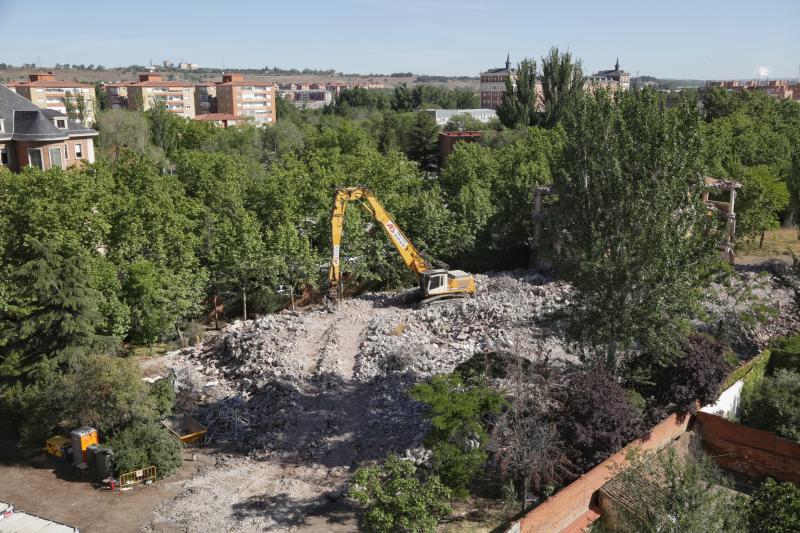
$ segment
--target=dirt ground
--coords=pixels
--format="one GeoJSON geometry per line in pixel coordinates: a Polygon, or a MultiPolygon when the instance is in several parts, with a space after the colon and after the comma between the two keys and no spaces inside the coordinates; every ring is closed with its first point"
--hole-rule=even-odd
{"type": "MultiPolygon", "coordinates": [[[[94,487],[91,482],[77,479],[72,473],[72,468],[43,453],[27,463],[0,463],[0,501],[12,503],[16,509],[70,525],[86,533],[115,531],[120,533],[137,532],[151,519],[153,509],[163,501],[178,494],[183,482],[189,478],[201,467],[213,463],[212,449],[197,449],[196,461],[191,460],[192,450],[186,449],[184,453],[184,463],[176,474],[163,481],[137,487],[128,492],[114,492],[94,487]]],[[[154,531],[167,533],[177,531],[165,526],[154,531]]]]}

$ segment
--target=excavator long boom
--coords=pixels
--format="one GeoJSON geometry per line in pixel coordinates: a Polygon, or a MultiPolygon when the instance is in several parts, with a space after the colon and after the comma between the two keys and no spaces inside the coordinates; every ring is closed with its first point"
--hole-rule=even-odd
{"type": "Polygon", "coordinates": [[[360,205],[382,226],[390,240],[397,250],[406,266],[414,272],[419,282],[422,273],[432,269],[430,264],[396,224],[370,190],[363,186],[341,187],[336,189],[331,219],[332,257],[329,272],[329,286],[333,289],[338,287],[341,279],[340,266],[340,247],[346,209],[349,202],[354,201],[360,201],[360,205]]]}

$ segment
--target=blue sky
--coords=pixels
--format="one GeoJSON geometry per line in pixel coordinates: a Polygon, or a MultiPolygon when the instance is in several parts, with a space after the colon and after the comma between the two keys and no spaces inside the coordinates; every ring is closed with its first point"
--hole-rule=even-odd
{"type": "Polygon", "coordinates": [[[110,66],[182,60],[231,69],[238,67],[331,68],[344,72],[385,73],[410,71],[424,74],[475,75],[483,69],[502,65],[508,51],[515,62],[524,56],[541,57],[552,44],[571,49],[584,63],[584,71],[611,68],[618,55],[622,66],[631,72],[673,78],[754,78],[760,66],[769,69],[769,77],[798,77],[800,66],[800,0],[749,0],[593,1],[383,0],[227,1],[143,0],[119,3],[104,1],[0,0],[0,61],[14,64],[39,62],[45,66],[61,63],[101,64],[110,66]]]}

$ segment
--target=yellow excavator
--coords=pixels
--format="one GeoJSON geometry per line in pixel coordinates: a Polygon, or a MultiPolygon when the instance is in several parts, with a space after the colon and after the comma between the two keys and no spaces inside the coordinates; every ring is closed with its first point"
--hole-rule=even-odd
{"type": "Polygon", "coordinates": [[[370,190],[363,186],[340,187],[335,190],[331,221],[332,255],[329,272],[329,289],[332,296],[338,299],[341,295],[340,248],[346,208],[350,201],[357,201],[383,228],[408,268],[415,274],[424,299],[421,303],[425,305],[434,301],[449,298],[469,296],[475,293],[475,282],[472,275],[464,271],[433,268],[429,262],[406,236],[393,220],[370,190]]]}

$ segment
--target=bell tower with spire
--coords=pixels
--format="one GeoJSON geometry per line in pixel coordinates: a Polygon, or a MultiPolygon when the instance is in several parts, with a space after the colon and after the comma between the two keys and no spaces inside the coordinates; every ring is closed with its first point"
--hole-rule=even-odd
{"type": "Polygon", "coordinates": [[[615,71],[619,71],[620,69],[619,59],[617,58],[615,65],[615,71]]]}
{"type": "Polygon", "coordinates": [[[506,63],[505,61],[506,70],[511,71],[511,64],[510,57],[510,53],[508,53],[507,56],[506,63]]]}

